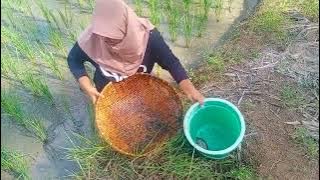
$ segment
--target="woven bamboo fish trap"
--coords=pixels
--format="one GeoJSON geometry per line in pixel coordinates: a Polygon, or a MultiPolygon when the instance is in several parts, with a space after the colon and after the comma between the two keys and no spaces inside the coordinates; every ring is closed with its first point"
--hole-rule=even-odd
{"type": "Polygon", "coordinates": [[[101,91],[105,98],[99,98],[96,105],[96,126],[101,137],[111,145],[118,152],[131,156],[141,156],[146,155],[161,147],[168,139],[175,134],[178,128],[180,118],[182,114],[182,104],[175,90],[166,82],[160,79],[147,74],[136,74],[120,82],[114,83],[110,83],[101,91]]]}

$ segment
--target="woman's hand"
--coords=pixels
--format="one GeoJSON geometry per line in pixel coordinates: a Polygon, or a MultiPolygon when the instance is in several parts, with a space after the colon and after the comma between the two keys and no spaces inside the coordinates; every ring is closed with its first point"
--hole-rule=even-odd
{"type": "Polygon", "coordinates": [[[87,91],[86,89],[86,94],[90,97],[93,103],[94,104],[95,104],[98,98],[99,97],[103,97],[103,95],[97,91],[98,90],[94,87],[89,88],[87,91]]]}
{"type": "Polygon", "coordinates": [[[188,97],[191,100],[195,102],[199,102],[201,106],[202,105],[203,105],[205,97],[197,90],[189,79],[184,79],[186,80],[182,80],[179,84],[180,87],[188,97]]]}
{"type": "Polygon", "coordinates": [[[79,78],[79,81],[78,79],[81,88],[90,98],[92,100],[93,104],[95,104],[98,98],[99,97],[103,97],[101,98],[105,97],[100,93],[99,93],[95,87],[93,87],[91,83],[89,78],[87,76],[83,76],[79,78]]]}

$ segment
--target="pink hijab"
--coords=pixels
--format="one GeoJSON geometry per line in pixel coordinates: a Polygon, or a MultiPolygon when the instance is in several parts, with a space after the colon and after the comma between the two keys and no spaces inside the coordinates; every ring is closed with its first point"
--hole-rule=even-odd
{"type": "Polygon", "coordinates": [[[147,19],[139,18],[131,8],[122,0],[96,0],[96,4],[94,9],[91,23],[80,36],[78,40],[78,44],[84,52],[104,70],[124,76],[129,76],[136,73],[143,60],[149,37],[149,33],[154,27],[147,19]],[[113,45],[106,43],[106,38],[118,40],[120,43],[113,45]]]}

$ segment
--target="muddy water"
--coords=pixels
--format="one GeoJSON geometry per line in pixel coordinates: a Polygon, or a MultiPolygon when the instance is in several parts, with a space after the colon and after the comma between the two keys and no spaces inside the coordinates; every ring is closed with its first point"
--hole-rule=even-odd
{"type": "MultiPolygon", "coordinates": [[[[64,76],[66,79],[64,83],[50,78],[47,83],[49,85],[57,103],[53,106],[46,104],[41,101],[35,100],[31,96],[24,93],[20,94],[24,102],[24,107],[26,111],[35,114],[43,119],[45,125],[48,129],[49,138],[49,142],[43,145],[34,138],[25,136],[19,127],[11,123],[7,117],[1,115],[1,146],[5,146],[17,150],[21,151],[28,155],[28,159],[31,165],[30,173],[33,179],[71,179],[66,177],[78,171],[78,167],[76,163],[69,161],[64,158],[66,152],[63,148],[73,147],[67,137],[68,135],[72,140],[72,133],[74,132],[82,134],[87,137],[93,136],[92,124],[87,110],[88,104],[88,99],[82,94],[70,73],[66,70],[64,76]],[[71,114],[67,113],[61,105],[63,101],[67,101],[71,114]]],[[[226,37],[229,29],[238,21],[247,15],[258,2],[254,0],[234,0],[230,8],[225,7],[222,12],[220,21],[218,23],[213,11],[209,15],[209,20],[207,26],[207,30],[203,33],[203,37],[199,39],[193,39],[190,48],[185,48],[183,38],[179,37],[175,43],[169,41],[169,34],[165,32],[165,26],[158,27],[174,53],[181,61],[185,67],[190,68],[201,62],[204,51],[210,51],[226,37]]],[[[80,23],[85,25],[88,21],[89,17],[88,13],[82,13],[80,23]]],[[[63,1],[49,1],[53,7],[63,6],[63,1]]],[[[171,80],[170,76],[166,72],[162,71],[160,76],[167,80],[171,80]]],[[[40,13],[35,8],[34,14],[40,13]]],[[[81,31],[80,27],[77,33],[81,31]]],[[[8,179],[4,177],[0,179],[8,179]]]]}

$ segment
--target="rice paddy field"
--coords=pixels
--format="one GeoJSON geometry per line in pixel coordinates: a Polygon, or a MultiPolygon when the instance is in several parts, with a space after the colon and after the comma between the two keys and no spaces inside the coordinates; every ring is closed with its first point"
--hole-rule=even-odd
{"type": "MultiPolygon", "coordinates": [[[[93,106],[90,101],[83,93],[69,71],[67,65],[66,58],[70,49],[76,41],[79,35],[89,23],[95,0],[2,0],[1,5],[1,179],[256,179],[256,173],[252,164],[242,159],[242,151],[237,151],[226,159],[217,161],[205,158],[199,154],[189,145],[181,131],[173,138],[166,143],[162,151],[144,158],[129,159],[113,151],[107,144],[98,138],[94,123],[94,115],[93,106]]],[[[212,71],[224,69],[220,54],[209,54],[222,42],[228,37],[236,24],[245,19],[253,12],[260,1],[255,0],[128,0],[126,2],[135,10],[138,15],[149,18],[151,22],[155,24],[173,51],[190,72],[190,77],[195,77],[197,72],[192,70],[202,62],[208,62],[215,67],[212,71]]],[[[156,67],[155,71],[156,75],[168,81],[173,81],[167,73],[156,67]]],[[[94,68],[89,64],[85,64],[90,77],[94,76],[94,68]]],[[[208,78],[201,75],[194,81],[201,82],[208,78]]],[[[189,108],[190,101],[184,107],[189,108]]]]}

